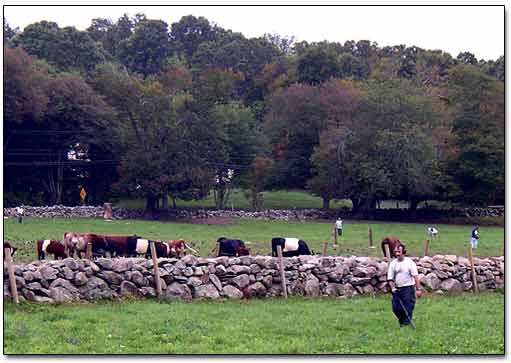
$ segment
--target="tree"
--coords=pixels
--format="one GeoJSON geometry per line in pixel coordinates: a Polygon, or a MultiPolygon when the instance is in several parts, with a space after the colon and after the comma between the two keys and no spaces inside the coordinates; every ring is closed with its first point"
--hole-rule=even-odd
{"type": "Polygon", "coordinates": [[[182,50],[186,55],[190,59],[201,43],[212,41],[217,39],[219,34],[220,29],[215,26],[211,25],[207,19],[203,17],[196,17],[191,15],[181,17],[180,22],[173,23],[171,27],[171,33],[172,39],[178,43],[175,47],[178,50],[182,50]]]}
{"type": "Polygon", "coordinates": [[[259,211],[262,209],[264,201],[263,192],[267,186],[271,169],[273,165],[273,161],[269,158],[265,156],[256,156],[253,161],[247,178],[248,190],[244,192],[245,197],[251,202],[252,210],[259,211]]]}
{"type": "Polygon", "coordinates": [[[73,27],[59,28],[57,24],[53,22],[41,21],[28,26],[20,33],[15,36],[12,40],[13,45],[21,47],[29,54],[45,60],[50,64],[55,66],[58,70],[63,71],[76,70],[88,72],[95,68],[98,64],[102,63],[106,60],[106,55],[102,47],[97,44],[86,32],[79,31],[73,27]]]}
{"type": "Polygon", "coordinates": [[[167,57],[170,55],[170,41],[166,23],[160,20],[145,20],[138,23],[132,35],[120,43],[118,53],[122,63],[134,72],[140,73],[144,78],[161,70],[167,57]]]}
{"type": "Polygon", "coordinates": [[[460,186],[462,191],[461,202],[472,204],[481,204],[504,201],[504,152],[505,148],[504,139],[504,95],[503,84],[483,74],[481,70],[471,65],[459,65],[451,70],[450,75],[453,92],[451,96],[452,101],[458,107],[458,111],[453,121],[453,131],[456,137],[456,143],[459,149],[459,154],[449,162],[449,172],[460,186]]]}
{"type": "Polygon", "coordinates": [[[326,43],[321,43],[314,46],[310,46],[303,54],[298,57],[297,64],[298,81],[312,85],[317,85],[327,80],[332,77],[338,77],[341,73],[341,68],[336,51],[326,43]]]}
{"type": "Polygon", "coordinates": [[[215,106],[211,113],[211,118],[216,124],[219,144],[211,158],[213,163],[216,176],[214,187],[214,195],[217,209],[223,209],[228,200],[232,184],[241,178],[246,174],[247,168],[252,162],[256,154],[261,151],[261,134],[251,109],[236,102],[233,102],[228,104],[215,106]]]}
{"type": "Polygon", "coordinates": [[[7,21],[4,16],[3,36],[4,43],[4,47],[8,45],[13,37],[18,33],[19,33],[19,28],[17,27],[13,29],[12,29],[7,21]]]}

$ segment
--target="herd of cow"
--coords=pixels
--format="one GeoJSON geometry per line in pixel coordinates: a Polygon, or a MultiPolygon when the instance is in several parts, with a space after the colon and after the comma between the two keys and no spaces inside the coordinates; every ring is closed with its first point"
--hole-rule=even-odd
{"type": "MultiPolygon", "coordinates": [[[[181,258],[189,251],[199,256],[198,252],[182,239],[165,241],[144,239],[137,235],[127,236],[103,235],[91,233],[84,233],[66,232],[62,241],[54,240],[36,240],[38,260],[45,259],[46,254],[53,254],[55,259],[60,259],[77,256],[80,260],[87,251],[87,247],[90,243],[92,257],[134,257],[144,254],[146,258],[152,258],[150,242],[154,243],[156,257],[172,257],[181,258]]],[[[302,255],[313,255],[314,253],[303,240],[296,238],[273,237],[271,241],[272,256],[277,257],[278,246],[281,247],[283,257],[290,257],[302,255]]],[[[220,237],[212,252],[217,256],[237,257],[250,255],[250,251],[243,240],[220,237]]],[[[381,245],[384,256],[386,252],[385,246],[387,244],[392,255],[396,245],[404,245],[394,236],[383,238],[381,245]]],[[[4,248],[11,248],[11,255],[15,254],[16,248],[4,241],[4,248]]]]}

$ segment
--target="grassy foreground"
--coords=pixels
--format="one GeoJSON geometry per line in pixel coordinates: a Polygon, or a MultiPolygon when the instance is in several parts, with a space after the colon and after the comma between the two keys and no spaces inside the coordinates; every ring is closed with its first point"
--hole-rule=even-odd
{"type": "Polygon", "coordinates": [[[341,299],[326,298],[313,300],[304,298],[231,301],[201,301],[192,303],[145,301],[103,302],[77,305],[40,305],[24,302],[19,307],[7,302],[4,306],[4,354],[396,354],[504,354],[504,293],[486,293],[481,295],[466,294],[458,296],[428,296],[418,300],[414,315],[417,331],[411,328],[400,328],[391,311],[389,297],[341,299]]]}
{"type": "MultiPolygon", "coordinates": [[[[271,254],[271,238],[275,236],[298,237],[306,241],[316,253],[321,253],[323,242],[332,241],[332,224],[323,222],[296,222],[245,220],[234,219],[232,225],[212,225],[133,220],[106,221],[101,219],[44,219],[26,218],[24,224],[20,224],[14,219],[4,220],[4,239],[13,242],[19,249],[14,261],[25,262],[35,260],[37,256],[33,241],[37,239],[55,239],[62,240],[64,232],[70,231],[125,235],[136,233],[143,237],[153,239],[173,239],[182,238],[191,242],[199,251],[202,256],[208,256],[213,248],[216,240],[221,236],[243,239],[248,242],[253,254],[267,255],[271,254]]],[[[427,225],[414,223],[384,223],[361,221],[345,221],[344,235],[339,240],[339,247],[335,250],[329,246],[328,255],[338,255],[381,256],[380,242],[385,236],[394,235],[406,244],[410,255],[422,256],[423,252],[427,225]],[[368,249],[368,228],[372,230],[374,244],[376,248],[368,249]]],[[[429,254],[446,254],[467,255],[471,226],[449,225],[437,225],[440,235],[430,243],[429,254]]],[[[480,227],[480,247],[474,251],[475,256],[491,256],[502,255],[504,236],[504,227],[480,227]]]]}

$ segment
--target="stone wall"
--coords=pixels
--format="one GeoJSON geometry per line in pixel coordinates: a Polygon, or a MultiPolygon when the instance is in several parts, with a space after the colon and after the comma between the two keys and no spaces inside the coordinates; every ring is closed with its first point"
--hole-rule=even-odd
{"type": "MultiPolygon", "coordinates": [[[[40,302],[67,302],[83,300],[114,299],[128,296],[155,297],[152,260],[137,258],[98,259],[94,261],[69,259],[50,261],[37,261],[27,264],[13,266],[20,298],[40,302]]],[[[224,298],[231,299],[282,296],[282,290],[277,258],[269,256],[246,256],[238,258],[197,258],[193,256],[187,256],[179,260],[174,258],[158,260],[164,299],[213,299],[224,298]]],[[[386,281],[387,263],[382,258],[301,256],[284,259],[286,281],[289,295],[350,297],[362,294],[370,295],[386,293],[390,290],[386,281]]],[[[431,257],[415,258],[424,289],[435,293],[458,292],[466,291],[472,288],[470,263],[468,259],[451,255],[439,255],[431,257]]],[[[475,258],[475,269],[480,290],[493,290],[504,287],[504,257],[491,257],[483,259],[475,258]]],[[[4,264],[4,299],[9,298],[8,277],[7,269],[4,264]]]]}
{"type": "MultiPolygon", "coordinates": [[[[421,220],[423,221],[450,218],[479,217],[498,217],[504,215],[504,207],[489,207],[485,208],[473,208],[441,210],[429,209],[419,209],[412,215],[408,209],[378,209],[369,211],[363,215],[356,215],[348,210],[326,210],[314,209],[280,210],[269,210],[258,212],[235,210],[197,210],[193,211],[185,210],[170,210],[160,211],[159,217],[163,219],[187,219],[215,217],[230,217],[248,219],[275,220],[298,220],[333,219],[338,217],[376,220],[399,221],[421,220]]],[[[57,206],[34,207],[24,206],[26,217],[51,218],[57,217],[66,218],[103,218],[103,206],[81,206],[71,207],[56,205],[57,206]]],[[[144,210],[113,208],[113,219],[134,219],[141,218],[144,210]]],[[[16,217],[15,208],[4,208],[4,217],[16,217]]]]}

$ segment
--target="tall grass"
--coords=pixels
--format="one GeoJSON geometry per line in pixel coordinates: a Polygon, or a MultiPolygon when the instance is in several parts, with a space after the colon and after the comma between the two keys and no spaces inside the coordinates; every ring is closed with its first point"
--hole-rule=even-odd
{"type": "Polygon", "coordinates": [[[10,303],[5,304],[4,321],[4,354],[504,354],[504,295],[500,293],[487,293],[479,295],[465,294],[460,296],[442,297],[429,296],[418,300],[414,314],[416,329],[400,328],[392,313],[388,297],[341,299],[326,298],[312,299],[301,298],[233,301],[171,302],[143,301],[105,302],[89,304],[53,306],[26,302],[17,307],[10,303]]]}
{"type": "MultiPolygon", "coordinates": [[[[222,236],[242,239],[248,243],[252,254],[267,255],[271,253],[271,238],[277,236],[298,237],[306,241],[316,253],[321,253],[323,242],[332,241],[332,231],[333,223],[317,222],[296,222],[249,220],[234,219],[232,225],[211,225],[135,220],[125,220],[107,221],[100,219],[64,219],[60,218],[46,219],[26,218],[24,224],[19,224],[13,219],[4,220],[4,239],[13,242],[19,249],[14,261],[33,261],[36,257],[34,241],[38,239],[57,239],[62,240],[64,232],[70,231],[125,235],[136,233],[143,237],[151,239],[173,239],[182,238],[192,243],[199,251],[202,256],[208,256],[213,248],[216,240],[222,236]]],[[[328,255],[348,255],[381,256],[379,243],[385,236],[394,235],[406,244],[410,255],[421,256],[423,251],[427,225],[416,223],[385,223],[345,220],[344,233],[339,240],[338,248],[334,250],[330,244],[328,255]],[[368,233],[371,227],[375,249],[369,249],[368,233]]],[[[438,238],[431,239],[429,255],[444,254],[467,255],[471,230],[471,226],[455,225],[437,225],[439,232],[438,238]]],[[[474,251],[476,256],[490,256],[503,255],[504,227],[480,227],[481,238],[478,249],[474,251]]]]}

